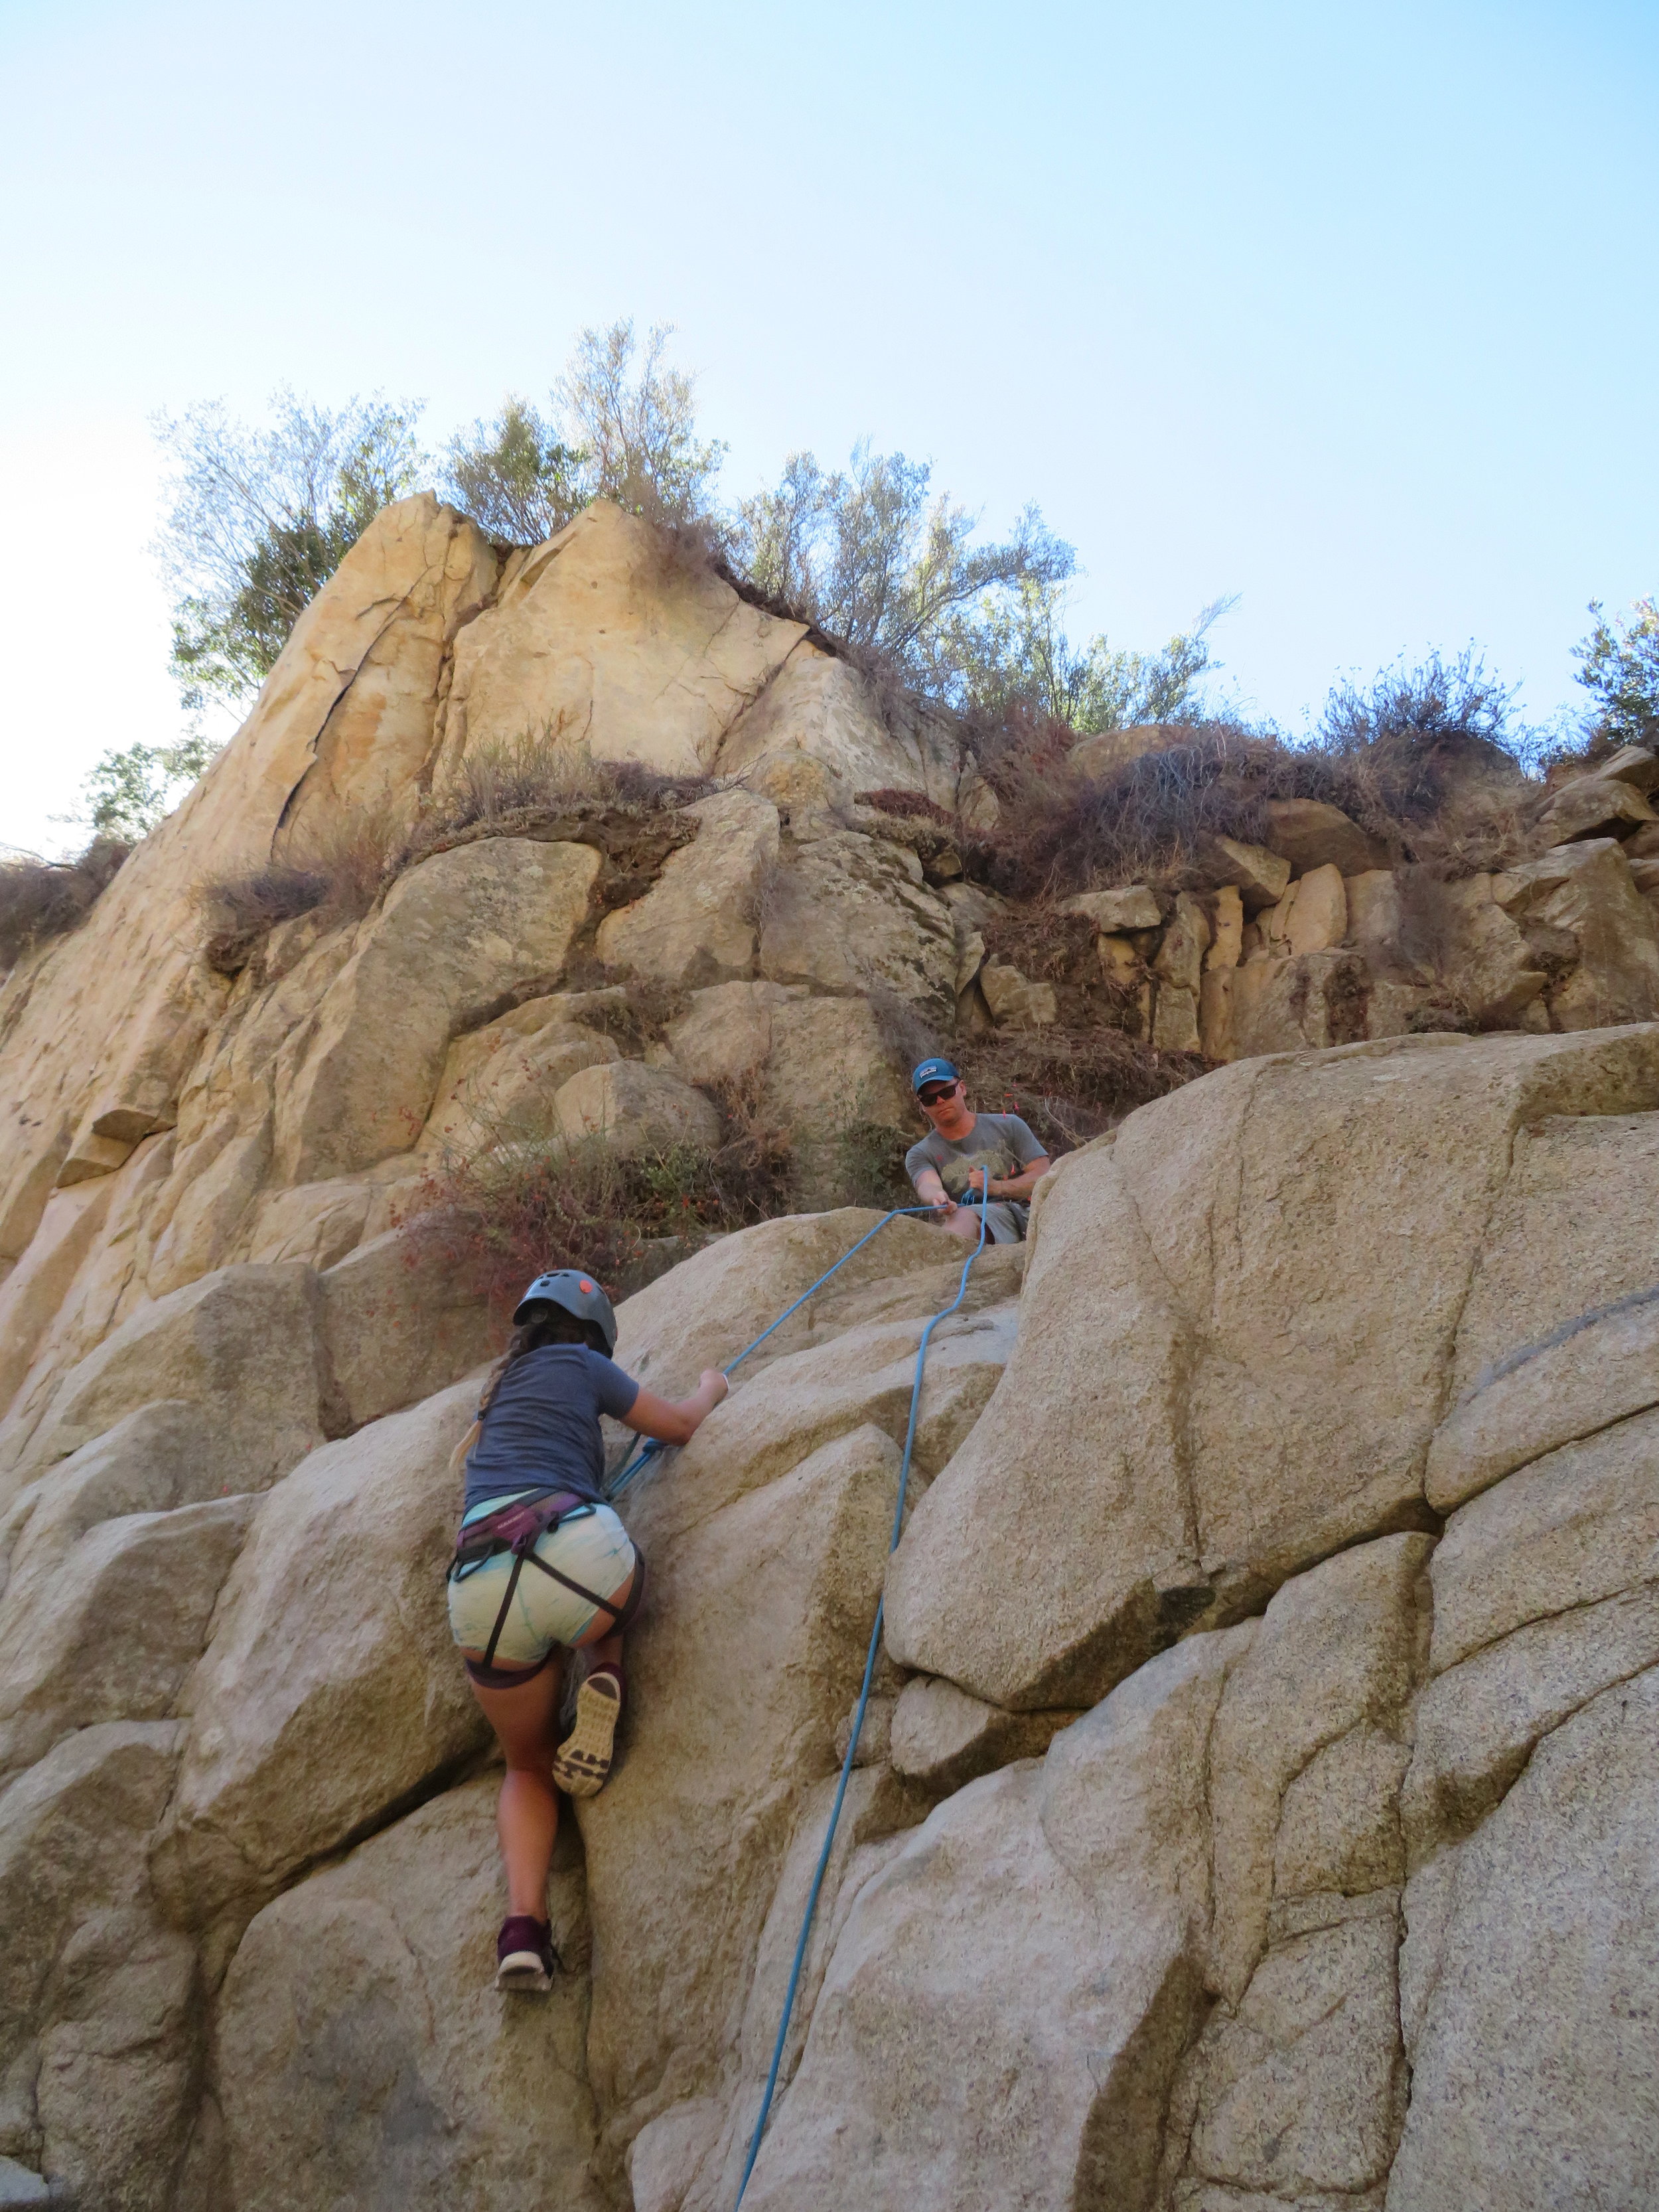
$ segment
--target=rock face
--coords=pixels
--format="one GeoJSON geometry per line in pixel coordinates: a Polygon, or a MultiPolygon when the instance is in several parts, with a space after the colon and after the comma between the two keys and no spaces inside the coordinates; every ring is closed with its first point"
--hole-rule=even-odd
{"type": "Polygon", "coordinates": [[[1647,2206],[1659,2193],[1651,2023],[1659,2008],[1659,959],[1644,807],[1659,770],[1639,748],[1558,791],[1538,858],[1455,884],[1391,863],[1346,817],[1295,801],[1265,848],[1214,839],[1207,892],[1124,884],[1073,901],[1061,927],[1146,1046],[1231,1060],[1064,1158],[1037,1193],[1030,1240],[974,1259],[940,1226],[857,1206],[789,1215],[711,1243],[620,1306],[620,1363],[667,1395],[733,1362],[731,1396],[621,1499],[651,1570],[615,1775],[562,1828],[548,1901],[564,1969],[544,2002],[494,1990],[495,1751],[450,1645],[441,1590],[465,1436],[500,1328],[404,1218],[449,1162],[574,1141],[655,1159],[726,1143],[731,1115],[869,1128],[893,1154],[914,1121],[895,1037],[1062,1027],[1068,991],[997,933],[1008,915],[909,795],[984,820],[940,728],[878,714],[854,669],[611,508],[506,559],[422,498],[387,510],[301,623],[243,733],[71,937],[19,964],[0,1000],[0,2202],[74,2201],[89,2212],[729,2212],[747,2155],[879,1601],[886,1623],[746,2206],[1231,2212],[1647,2206]],[[234,978],[203,962],[191,895],[211,869],[278,859],[538,726],[614,762],[717,780],[654,848],[630,815],[471,828],[381,885],[362,917],[283,923],[234,978]],[[888,1553],[923,1332],[931,1334],[900,1543],[888,1553]]]}

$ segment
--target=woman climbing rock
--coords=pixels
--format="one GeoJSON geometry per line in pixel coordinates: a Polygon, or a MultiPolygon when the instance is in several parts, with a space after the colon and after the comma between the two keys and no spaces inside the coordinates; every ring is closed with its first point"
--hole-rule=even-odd
{"type": "Polygon", "coordinates": [[[448,1583],[449,1621],[477,1700],[499,1739],[507,1763],[498,1808],[498,1832],[509,1893],[509,1912],[498,1936],[496,1981],[503,1989],[546,1990],[556,1963],[546,1910],[546,1887],[558,1819],[557,1789],[578,1798],[597,1795],[609,1775],[623,1693],[623,1638],[644,1595],[645,1564],[605,1497],[601,1413],[664,1443],[684,1444],[728,1391],[725,1376],[708,1369],[691,1397],[669,1401],[641,1387],[611,1362],[617,1332],[611,1302],[592,1278],[564,1269],[535,1279],[514,1312],[513,1337],[486,1389],[477,1422],[455,1454],[465,1465],[465,1506],[448,1583]],[[570,1732],[555,1748],[565,1648],[592,1653],[570,1732]]]}

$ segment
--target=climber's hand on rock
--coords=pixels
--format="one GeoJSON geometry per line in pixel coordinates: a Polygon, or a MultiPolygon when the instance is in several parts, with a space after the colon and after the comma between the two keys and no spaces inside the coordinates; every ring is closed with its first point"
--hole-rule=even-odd
{"type": "Polygon", "coordinates": [[[711,1368],[702,1371],[700,1379],[698,1395],[708,1397],[711,1407],[719,1405],[729,1395],[730,1386],[728,1379],[723,1372],[711,1368]]]}

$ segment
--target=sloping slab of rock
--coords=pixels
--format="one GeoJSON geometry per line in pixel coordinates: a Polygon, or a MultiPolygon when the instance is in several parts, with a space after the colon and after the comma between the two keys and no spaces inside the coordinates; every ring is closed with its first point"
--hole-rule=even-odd
{"type": "Polygon", "coordinates": [[[588,746],[596,760],[635,762],[665,775],[695,775],[711,771],[726,731],[792,653],[805,627],[749,605],[707,565],[679,560],[657,531],[608,501],[599,500],[550,541],[508,558],[495,605],[457,637],[439,778],[484,744],[517,740],[527,728],[588,746]]]}
{"type": "Polygon", "coordinates": [[[856,2173],[858,2202],[876,2212],[1004,2212],[1011,2203],[1148,2203],[1156,2177],[1162,2108],[1201,2001],[1196,1957],[1206,1908],[1205,1747],[1230,1662],[1249,1645],[1249,1629],[1193,1640],[1156,1662],[1054,1743],[1042,1765],[1021,1763],[969,1785],[930,1817],[860,1894],[829,1965],[799,2070],[774,2118],[744,2202],[762,2212],[828,2200],[856,2173]]]}
{"type": "Polygon", "coordinates": [[[1659,2200],[1659,2079],[1653,2064],[1653,2026],[1659,1999],[1659,1669],[1610,1688],[1545,1738],[1504,1802],[1469,1842],[1433,1863],[1407,1887],[1402,2003],[1413,2069],[1411,2106],[1387,2199],[1394,2212],[1462,2212],[1471,2204],[1526,2212],[1571,2204],[1638,2207],[1659,2200]]]}
{"type": "Polygon", "coordinates": [[[505,1905],[493,1818],[498,1781],[491,1775],[441,1796],[269,1905],[249,1925],[229,1969],[221,2000],[216,2073],[228,2159],[224,2199],[241,2212],[314,2212],[321,2205],[395,2203],[408,2212],[599,2212],[604,2201],[587,2171],[594,2126],[583,2065],[586,2000],[581,1880],[568,1851],[562,1852],[549,1895],[556,1941],[567,1964],[548,1997],[530,2002],[493,1987],[494,1940],[505,1905]]]}
{"type": "Polygon", "coordinates": [[[594,2004],[588,2045],[591,2077],[615,2139],[624,2141],[662,2107],[717,2085],[738,2027],[753,1953],[804,1791],[835,1770],[834,1730],[856,1690],[879,1591],[896,1494],[898,1452],[889,1436],[866,1425],[826,1444],[788,1473],[702,1521],[653,1556],[652,1592],[643,1625],[629,1639],[630,1695],[623,1760],[603,1794],[578,1808],[586,1847],[594,1940],[594,2004]]]}
{"type": "Polygon", "coordinates": [[[474,1417],[477,1386],[465,1383],[319,1451],[267,1497],[222,1597],[212,1638],[183,1696],[191,1723],[177,1790],[156,1851],[157,1879],[169,1909],[185,1925],[205,1924],[228,1906],[263,1899],[313,1858],[337,1850],[486,1738],[449,1635],[442,1587],[460,1487],[448,1456],[474,1417]]]}
{"type": "Polygon", "coordinates": [[[223,1487],[237,1492],[261,1489],[284,1474],[322,1439],[324,1412],[315,1275],[301,1262],[220,1269],[143,1307],[63,1376],[52,1392],[37,1426],[12,1438],[11,1466],[22,1478],[104,1433],[145,1403],[172,1400],[197,1404],[211,1419],[223,1487]]]}
{"type": "Polygon", "coordinates": [[[453,1034],[490,1017],[515,988],[557,981],[600,863],[598,853],[588,846],[495,837],[441,852],[402,875],[361,936],[356,951],[320,1000],[308,1037],[301,1038],[278,1089],[276,1123],[276,1162],[283,1181],[295,1184],[354,1170],[410,1148],[428,1115],[453,1034]]]}
{"type": "Polygon", "coordinates": [[[779,851],[778,811],[769,799],[739,788],[698,802],[687,811],[700,824],[694,842],[669,855],[659,881],[636,902],[606,916],[597,934],[596,948],[602,960],[667,983],[690,986],[749,977],[754,970],[759,897],[779,851]]]}

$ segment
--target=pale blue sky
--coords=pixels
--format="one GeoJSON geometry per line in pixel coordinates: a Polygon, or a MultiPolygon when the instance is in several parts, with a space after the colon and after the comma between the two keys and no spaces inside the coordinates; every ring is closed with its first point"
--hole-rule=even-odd
{"type": "Polygon", "coordinates": [[[11,498],[0,580],[13,620],[0,841],[55,847],[85,767],[106,744],[174,735],[162,597],[144,556],[157,498],[146,416],[215,394],[248,411],[281,380],[322,399],[374,388],[427,397],[430,432],[549,383],[579,326],[624,313],[679,325],[678,358],[699,370],[705,426],[732,441],[728,489],[746,489],[799,445],[836,459],[861,434],[921,458],[994,528],[1035,499],[1084,562],[1073,628],[1154,644],[1218,593],[1242,595],[1215,640],[1241,701],[1297,728],[1338,672],[1475,640],[1540,719],[1575,698],[1571,653],[1592,596],[1617,605],[1659,587],[1659,313],[1653,270],[1659,9],[1621,4],[1255,5],[846,5],[810,12],[746,6],[349,5],[0,0],[1,462],[11,498]]]}

